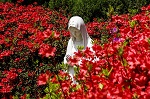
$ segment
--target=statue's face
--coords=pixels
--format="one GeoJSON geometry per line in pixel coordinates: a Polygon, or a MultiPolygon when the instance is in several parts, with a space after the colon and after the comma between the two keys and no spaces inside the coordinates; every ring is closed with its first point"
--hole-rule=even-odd
{"type": "Polygon", "coordinates": [[[70,27],[69,30],[73,35],[75,38],[81,38],[81,31],[74,27],[70,27]]]}

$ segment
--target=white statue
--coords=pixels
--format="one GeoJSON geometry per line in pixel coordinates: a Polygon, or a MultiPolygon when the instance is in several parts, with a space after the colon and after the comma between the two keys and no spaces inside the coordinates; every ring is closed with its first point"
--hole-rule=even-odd
{"type": "MultiPolygon", "coordinates": [[[[91,49],[92,45],[92,40],[89,36],[87,32],[85,24],[82,18],[78,16],[74,16],[70,18],[68,25],[68,29],[70,32],[70,37],[71,35],[69,42],[68,40],[68,44],[66,54],[64,58],[64,63],[66,64],[68,61],[69,57],[71,57],[75,54],[73,53],[78,51],[78,46],[83,46],[84,49],[86,49],[86,47],[90,47],[91,49]]],[[[73,83],[77,83],[76,82],[73,77],[75,73],[74,72],[74,68],[73,66],[69,66],[68,71],[70,76],[71,76],[73,83]]]]}

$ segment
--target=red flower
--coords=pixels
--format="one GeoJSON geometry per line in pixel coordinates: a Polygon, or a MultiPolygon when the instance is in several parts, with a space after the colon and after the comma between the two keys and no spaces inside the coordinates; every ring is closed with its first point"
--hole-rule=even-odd
{"type": "Polygon", "coordinates": [[[6,75],[7,78],[12,80],[16,78],[18,75],[18,74],[12,72],[8,72],[6,75]]]}
{"type": "Polygon", "coordinates": [[[13,61],[15,62],[19,62],[20,60],[20,58],[17,58],[13,61]]]}
{"type": "Polygon", "coordinates": [[[71,36],[70,35],[69,31],[62,30],[61,33],[62,31],[63,36],[67,37],[71,36]]]}
{"type": "Polygon", "coordinates": [[[79,59],[76,57],[72,58],[71,56],[69,59],[68,65],[69,63],[71,66],[78,65],[79,59]]]}
{"type": "Polygon", "coordinates": [[[95,54],[97,57],[102,56],[103,52],[102,54],[103,51],[101,50],[103,50],[101,46],[99,45],[94,44],[92,47],[95,53],[95,54]]]}
{"type": "Polygon", "coordinates": [[[40,74],[38,78],[37,83],[38,86],[43,85],[45,85],[49,79],[51,75],[48,73],[44,73],[40,74]]]}
{"type": "Polygon", "coordinates": [[[56,48],[54,47],[52,47],[47,44],[43,44],[40,46],[39,53],[39,54],[43,56],[44,57],[54,56],[56,54],[54,54],[56,50],[56,48]]]}
{"type": "Polygon", "coordinates": [[[48,29],[43,32],[45,38],[49,38],[51,36],[52,32],[50,29],[48,29]]]}
{"type": "Polygon", "coordinates": [[[86,59],[87,58],[93,58],[94,56],[94,54],[88,46],[84,51],[86,59]]]}
{"type": "Polygon", "coordinates": [[[21,3],[25,0],[17,0],[17,3],[21,3]]]}
{"type": "Polygon", "coordinates": [[[28,98],[27,97],[27,95],[25,94],[19,98],[24,99],[28,98]]]}
{"type": "Polygon", "coordinates": [[[60,36],[59,33],[60,32],[54,31],[53,32],[54,35],[52,36],[56,39],[59,39],[60,36]]]}
{"type": "Polygon", "coordinates": [[[1,53],[0,54],[0,59],[6,56],[9,56],[14,53],[10,50],[6,50],[1,53]]]}
{"type": "Polygon", "coordinates": [[[12,88],[13,87],[9,85],[6,85],[2,86],[2,88],[0,90],[1,93],[7,93],[11,92],[12,88]]]}
{"type": "Polygon", "coordinates": [[[9,79],[5,78],[2,78],[1,81],[3,83],[5,83],[9,82],[9,79]]]}
{"type": "Polygon", "coordinates": [[[5,36],[4,35],[0,35],[0,44],[4,44],[5,42],[5,36]]]}

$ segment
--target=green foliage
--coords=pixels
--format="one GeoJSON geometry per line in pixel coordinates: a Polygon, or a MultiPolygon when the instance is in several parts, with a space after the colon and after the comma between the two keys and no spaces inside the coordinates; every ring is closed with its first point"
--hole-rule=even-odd
{"type": "Polygon", "coordinates": [[[83,18],[85,21],[90,20],[91,16],[92,18],[94,14],[96,16],[100,14],[97,10],[98,8],[99,10],[100,4],[98,1],[99,0],[78,0],[73,7],[71,11],[71,14],[74,15],[78,15],[82,17],[83,17],[83,18]]]}
{"type": "Polygon", "coordinates": [[[129,22],[131,28],[135,28],[133,27],[135,26],[137,22],[134,20],[133,20],[129,22]]]}
{"type": "Polygon", "coordinates": [[[93,18],[97,18],[102,19],[100,18],[107,19],[113,15],[118,14],[131,13],[129,14],[133,15],[139,12],[141,7],[149,3],[150,1],[150,0],[50,0],[49,3],[49,8],[57,10],[61,9],[67,11],[66,16],[68,13],[72,15],[72,16],[77,15],[81,16],[86,21],[84,22],[93,21],[93,18]]]}
{"type": "Polygon", "coordinates": [[[148,42],[150,45],[150,38],[148,38],[148,42]]]}
{"type": "Polygon", "coordinates": [[[113,69],[113,68],[112,66],[110,70],[106,69],[108,68],[104,69],[102,67],[102,74],[106,76],[104,77],[109,77],[109,76],[113,69]]]}
{"type": "Polygon", "coordinates": [[[49,0],[48,5],[49,8],[55,10],[59,11],[62,10],[60,11],[64,10],[65,11],[65,15],[66,14],[70,13],[70,11],[74,5],[75,4],[74,0],[49,0]]]}
{"type": "Polygon", "coordinates": [[[59,93],[56,92],[60,89],[59,84],[54,84],[56,83],[49,82],[48,86],[46,87],[44,91],[45,91],[46,95],[41,99],[60,99],[60,95],[63,94],[59,92],[59,93]]]}
{"type": "MultiPolygon", "coordinates": [[[[93,18],[103,19],[107,19],[111,17],[111,15],[122,14],[127,13],[131,13],[129,14],[134,15],[139,12],[141,7],[145,5],[149,4],[150,0],[23,0],[25,1],[21,3],[27,5],[36,2],[39,4],[37,5],[42,5],[51,9],[58,11],[63,11],[63,14],[67,16],[69,15],[67,14],[71,14],[72,16],[77,15],[81,16],[85,21],[85,22],[92,21],[93,21],[93,18]]],[[[18,0],[0,0],[3,2],[15,2],[18,0]]]]}

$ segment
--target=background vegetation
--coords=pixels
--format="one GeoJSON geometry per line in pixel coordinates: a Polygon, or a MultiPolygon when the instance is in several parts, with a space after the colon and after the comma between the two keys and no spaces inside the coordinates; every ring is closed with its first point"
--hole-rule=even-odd
{"type": "MultiPolygon", "coordinates": [[[[85,22],[92,21],[93,21],[93,18],[103,19],[105,20],[109,18],[112,14],[124,14],[126,13],[135,14],[139,12],[141,7],[149,4],[150,0],[24,0],[24,2],[22,4],[26,5],[31,4],[37,1],[38,5],[42,5],[49,8],[53,10],[59,11],[63,11],[64,13],[64,15],[68,16],[68,13],[72,15],[78,15],[84,18],[85,22]]],[[[5,2],[8,1],[15,3],[17,0],[0,0],[1,1],[5,2]]]]}

